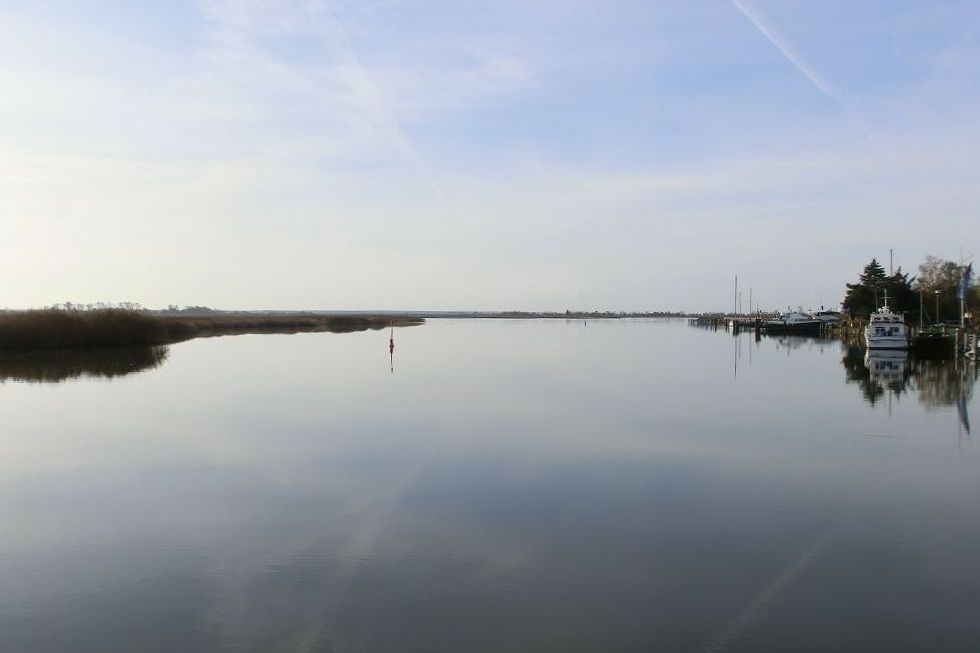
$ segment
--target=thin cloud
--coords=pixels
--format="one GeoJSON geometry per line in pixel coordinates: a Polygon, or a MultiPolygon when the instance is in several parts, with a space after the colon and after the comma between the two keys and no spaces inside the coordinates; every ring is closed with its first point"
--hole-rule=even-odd
{"type": "Polygon", "coordinates": [[[250,71],[259,71],[284,86],[318,101],[322,113],[340,117],[344,120],[368,125],[411,166],[444,206],[448,206],[447,198],[433,171],[399,123],[389,101],[355,51],[346,29],[328,5],[322,2],[257,2],[250,0],[204,0],[200,6],[210,23],[211,55],[221,64],[244,75],[238,82],[247,87],[256,83],[250,71]],[[264,29],[287,35],[309,35],[319,39],[330,58],[316,71],[284,61],[256,41],[255,35],[264,29]]]}
{"type": "Polygon", "coordinates": [[[324,26],[317,13],[311,9],[309,13],[312,28],[320,40],[327,45],[334,44],[341,55],[345,75],[356,97],[366,110],[372,121],[381,132],[417,170],[431,187],[443,205],[448,206],[447,198],[430,167],[401,128],[374,80],[358,56],[342,23],[326,4],[320,4],[329,25],[329,30],[324,26]]]}

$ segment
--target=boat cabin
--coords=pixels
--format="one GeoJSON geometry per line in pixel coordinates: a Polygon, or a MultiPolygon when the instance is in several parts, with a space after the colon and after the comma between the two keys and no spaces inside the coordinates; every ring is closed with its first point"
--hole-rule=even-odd
{"type": "Polygon", "coordinates": [[[903,316],[892,312],[886,304],[870,316],[870,322],[868,326],[867,335],[873,338],[884,337],[907,337],[907,331],[903,316]]]}

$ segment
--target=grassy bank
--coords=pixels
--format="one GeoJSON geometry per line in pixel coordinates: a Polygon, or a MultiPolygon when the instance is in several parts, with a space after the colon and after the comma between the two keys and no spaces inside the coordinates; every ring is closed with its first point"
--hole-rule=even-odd
{"type": "Polygon", "coordinates": [[[273,314],[218,312],[201,315],[173,315],[115,309],[88,311],[36,310],[0,314],[0,350],[11,350],[164,345],[195,338],[253,333],[348,332],[418,324],[423,320],[414,317],[367,315],[324,315],[309,313],[281,313],[273,314]]]}
{"type": "Polygon", "coordinates": [[[190,330],[190,337],[200,337],[255,333],[294,333],[326,331],[336,333],[343,333],[386,328],[390,326],[413,326],[424,322],[423,318],[402,316],[360,315],[325,315],[306,313],[262,314],[250,313],[219,313],[215,314],[176,317],[172,316],[163,316],[159,318],[178,329],[190,330]]]}

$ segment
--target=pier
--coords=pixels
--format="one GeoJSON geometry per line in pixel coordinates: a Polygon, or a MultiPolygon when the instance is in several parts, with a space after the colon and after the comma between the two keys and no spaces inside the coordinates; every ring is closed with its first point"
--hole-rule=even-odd
{"type": "MultiPolygon", "coordinates": [[[[778,314],[766,314],[760,313],[751,315],[737,314],[709,314],[691,318],[689,322],[693,326],[715,329],[723,328],[731,331],[734,335],[746,331],[753,331],[757,333],[774,333],[778,331],[780,335],[795,333],[783,326],[766,324],[770,321],[777,318],[778,314]]],[[[839,324],[825,323],[811,332],[799,331],[799,335],[829,335],[837,332],[839,324]]]]}
{"type": "Polygon", "coordinates": [[[980,339],[976,328],[954,326],[950,325],[938,325],[938,326],[918,328],[912,327],[911,345],[910,349],[919,355],[936,356],[958,356],[965,355],[972,356],[976,361],[980,339]]]}
{"type": "MultiPolygon", "coordinates": [[[[909,326],[910,335],[909,350],[919,355],[934,357],[943,357],[969,355],[976,361],[980,352],[980,334],[975,327],[962,327],[951,325],[939,325],[927,327],[909,326]]],[[[770,314],[744,315],[739,314],[707,314],[690,318],[689,323],[694,326],[716,330],[723,329],[735,335],[747,331],[753,332],[759,336],[768,333],[775,335],[777,331],[773,329],[767,329],[767,321],[776,317],[770,314]]],[[[823,324],[817,333],[800,335],[817,335],[823,337],[839,336],[843,340],[851,342],[863,341],[864,330],[867,325],[867,319],[845,317],[837,324],[823,324]]],[[[780,329],[778,335],[793,335],[780,329]]]]}

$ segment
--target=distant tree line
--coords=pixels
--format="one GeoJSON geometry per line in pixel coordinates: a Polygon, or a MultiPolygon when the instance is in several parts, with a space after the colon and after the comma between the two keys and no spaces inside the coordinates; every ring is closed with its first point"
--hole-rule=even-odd
{"type": "MultiPolygon", "coordinates": [[[[45,307],[52,310],[69,311],[94,311],[119,310],[140,312],[145,311],[152,311],[137,302],[104,302],[82,303],[66,301],[45,307]]],[[[175,304],[171,304],[160,312],[169,313],[194,314],[204,314],[217,313],[216,309],[205,306],[186,306],[182,308],[175,304]]]]}
{"type": "Polygon", "coordinates": [[[118,309],[130,311],[139,311],[146,310],[140,303],[134,302],[120,302],[116,303],[108,302],[82,303],[76,303],[69,301],[52,305],[48,308],[55,310],[70,311],[85,311],[118,309]]]}
{"type": "Polygon", "coordinates": [[[539,313],[539,315],[560,316],[576,318],[583,317],[591,317],[600,318],[604,317],[617,318],[644,317],[685,317],[689,314],[685,312],[671,311],[604,311],[596,310],[588,311],[567,309],[563,314],[549,313],[539,313]]]}
{"type": "MultiPolygon", "coordinates": [[[[856,283],[848,283],[843,305],[844,310],[854,316],[866,317],[883,305],[887,294],[889,308],[898,313],[917,313],[920,309],[920,302],[929,322],[958,319],[960,308],[958,289],[965,270],[965,266],[933,256],[927,256],[925,261],[919,265],[917,276],[912,276],[903,272],[901,267],[889,275],[878,261],[874,258],[864,267],[856,283]],[[938,302],[938,316],[935,314],[938,302]]],[[[980,289],[974,282],[967,291],[967,308],[980,304],[980,289]]]]}

